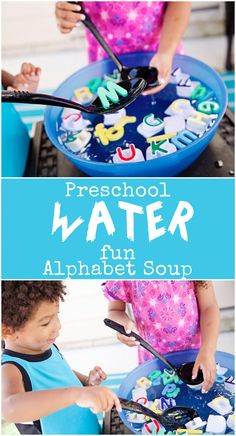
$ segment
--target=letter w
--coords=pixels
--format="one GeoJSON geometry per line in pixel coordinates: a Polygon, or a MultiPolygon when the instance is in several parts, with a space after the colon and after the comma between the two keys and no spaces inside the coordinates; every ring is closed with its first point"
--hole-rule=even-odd
{"type": "Polygon", "coordinates": [[[63,242],[72,234],[75,229],[81,225],[84,221],[81,217],[77,218],[69,227],[68,224],[68,220],[67,216],[60,217],[61,208],[61,204],[57,202],[56,201],[54,208],[54,212],[52,230],[52,236],[61,226],[62,230],[62,242],[63,242]]]}

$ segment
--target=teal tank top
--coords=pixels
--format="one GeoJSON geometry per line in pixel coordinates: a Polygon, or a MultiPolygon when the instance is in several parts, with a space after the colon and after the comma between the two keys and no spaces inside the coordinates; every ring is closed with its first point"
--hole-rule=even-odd
{"type": "Polygon", "coordinates": [[[11,103],[2,103],[1,110],[2,108],[2,177],[20,177],[24,175],[25,170],[29,152],[30,144],[30,138],[26,127],[21,120],[19,115],[11,103]]]}
{"type": "MultiPolygon", "coordinates": [[[[59,388],[83,386],[55,345],[50,349],[43,353],[38,355],[30,355],[18,353],[5,349],[2,355],[2,364],[6,363],[10,363],[14,364],[18,367],[22,374],[26,391],[46,390],[59,388]]],[[[98,421],[97,416],[90,411],[90,409],[80,407],[76,405],[72,405],[40,419],[41,430],[42,434],[68,434],[100,434],[100,427],[98,421]]]]}

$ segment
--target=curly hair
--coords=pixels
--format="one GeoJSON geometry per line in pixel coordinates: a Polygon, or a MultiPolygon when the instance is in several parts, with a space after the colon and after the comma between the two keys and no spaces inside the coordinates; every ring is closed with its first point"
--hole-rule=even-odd
{"type": "Polygon", "coordinates": [[[14,330],[20,329],[30,318],[41,302],[46,301],[54,302],[59,300],[64,301],[64,295],[66,295],[65,287],[61,281],[2,281],[2,324],[7,327],[11,327],[14,330]]]}

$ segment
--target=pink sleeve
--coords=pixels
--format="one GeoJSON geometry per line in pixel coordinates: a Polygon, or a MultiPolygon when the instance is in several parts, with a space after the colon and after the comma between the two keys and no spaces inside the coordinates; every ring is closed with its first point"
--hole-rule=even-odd
{"type": "Polygon", "coordinates": [[[127,303],[132,303],[132,281],[118,281],[109,280],[102,284],[102,289],[105,296],[108,300],[113,301],[117,301],[115,300],[121,301],[127,303]]]}

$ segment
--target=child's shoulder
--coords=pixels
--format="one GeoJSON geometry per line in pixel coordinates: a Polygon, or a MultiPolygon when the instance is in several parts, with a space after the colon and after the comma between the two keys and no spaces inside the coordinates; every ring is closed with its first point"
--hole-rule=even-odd
{"type": "Polygon", "coordinates": [[[9,362],[2,363],[2,387],[4,392],[5,388],[7,390],[11,389],[15,392],[19,392],[18,391],[23,389],[24,391],[23,379],[23,375],[20,367],[13,362],[7,361],[9,362]]]}

